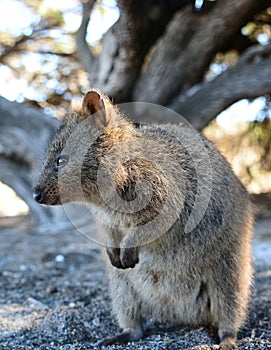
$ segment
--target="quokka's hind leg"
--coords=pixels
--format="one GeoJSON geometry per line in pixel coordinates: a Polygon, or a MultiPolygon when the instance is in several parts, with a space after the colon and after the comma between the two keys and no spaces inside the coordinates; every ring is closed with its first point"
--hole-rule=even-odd
{"type": "Polygon", "coordinates": [[[237,336],[237,332],[244,322],[246,317],[246,313],[248,300],[249,290],[249,285],[243,285],[244,290],[242,292],[241,286],[235,286],[231,285],[231,291],[229,288],[225,287],[223,295],[221,295],[217,305],[217,313],[219,317],[217,324],[218,324],[218,333],[220,341],[220,350],[230,350],[235,349],[235,347],[237,336]]]}
{"type": "Polygon", "coordinates": [[[219,283],[218,283],[215,290],[213,290],[213,298],[211,298],[211,310],[212,316],[214,320],[214,325],[218,325],[218,334],[220,341],[220,350],[231,350],[235,348],[237,333],[244,321],[246,316],[246,312],[248,299],[248,295],[249,285],[244,285],[244,292],[241,288],[237,283],[234,286],[234,278],[230,283],[230,276],[227,281],[225,278],[223,285],[222,283],[219,287],[219,283]]]}
{"type": "Polygon", "coordinates": [[[134,289],[129,281],[126,277],[127,271],[118,269],[110,266],[108,273],[109,277],[109,282],[112,301],[113,312],[117,318],[118,324],[123,330],[123,332],[112,337],[106,338],[102,340],[101,345],[105,346],[110,345],[117,343],[126,343],[130,341],[136,341],[142,338],[143,334],[143,331],[141,323],[140,306],[140,302],[136,293],[134,289]]]}
{"type": "Polygon", "coordinates": [[[220,349],[225,350],[230,350],[235,348],[235,345],[237,336],[237,332],[244,322],[246,318],[247,305],[248,301],[249,289],[249,285],[243,285],[243,291],[241,286],[231,286],[233,290],[230,291],[228,288],[225,288],[224,293],[225,293],[220,299],[218,305],[220,318],[218,321],[218,333],[220,340],[220,349]]]}
{"type": "Polygon", "coordinates": [[[240,229],[238,234],[239,242],[232,245],[230,250],[224,254],[220,262],[216,268],[215,284],[213,284],[213,288],[215,291],[214,315],[218,315],[217,322],[221,349],[226,350],[234,349],[238,330],[246,320],[247,312],[247,308],[251,292],[251,288],[253,272],[252,261],[251,246],[252,222],[248,218],[248,223],[244,224],[240,229]]]}

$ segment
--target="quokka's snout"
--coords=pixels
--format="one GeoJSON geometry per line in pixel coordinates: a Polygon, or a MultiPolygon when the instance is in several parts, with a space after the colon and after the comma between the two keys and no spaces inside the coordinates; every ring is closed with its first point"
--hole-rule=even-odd
{"type": "Polygon", "coordinates": [[[52,192],[46,193],[45,191],[38,187],[35,187],[34,191],[33,189],[33,199],[38,203],[44,205],[52,205],[50,206],[57,205],[61,205],[60,196],[58,193],[54,193],[52,192]]]}

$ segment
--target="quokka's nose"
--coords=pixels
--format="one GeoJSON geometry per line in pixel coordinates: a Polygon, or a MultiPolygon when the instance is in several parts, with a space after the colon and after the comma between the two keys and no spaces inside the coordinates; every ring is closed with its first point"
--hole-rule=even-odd
{"type": "Polygon", "coordinates": [[[44,192],[38,188],[35,188],[33,194],[33,199],[39,203],[41,204],[43,202],[44,196],[44,192]]]}

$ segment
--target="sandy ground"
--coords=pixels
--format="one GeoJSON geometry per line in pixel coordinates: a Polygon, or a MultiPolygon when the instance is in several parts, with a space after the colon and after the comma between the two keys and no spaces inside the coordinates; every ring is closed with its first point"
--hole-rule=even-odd
{"type": "MultiPolygon", "coordinates": [[[[10,219],[0,218],[0,247],[0,349],[98,349],[97,343],[103,338],[114,334],[120,331],[110,313],[110,302],[107,286],[107,280],[104,274],[99,252],[99,247],[74,230],[58,233],[54,232],[38,233],[31,229],[28,217],[10,219]]],[[[253,244],[255,259],[255,283],[247,322],[240,331],[238,337],[238,349],[271,349],[271,201],[267,198],[266,203],[262,205],[255,228],[255,236],[253,244]]],[[[163,325],[148,324],[146,335],[143,340],[123,346],[118,345],[106,349],[218,349],[215,339],[203,328],[192,329],[187,327],[170,328],[163,325]]]]}

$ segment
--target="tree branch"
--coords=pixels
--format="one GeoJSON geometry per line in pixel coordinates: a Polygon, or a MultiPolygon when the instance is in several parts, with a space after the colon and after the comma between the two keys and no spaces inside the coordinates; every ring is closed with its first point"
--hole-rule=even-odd
{"type": "Polygon", "coordinates": [[[86,35],[91,13],[93,8],[96,1],[97,0],[89,0],[87,1],[82,3],[82,20],[79,28],[76,34],[76,45],[77,55],[80,62],[82,66],[85,70],[91,76],[95,70],[94,66],[96,61],[90,50],[90,49],[86,41],[86,35]]]}
{"type": "MultiPolygon", "coordinates": [[[[200,130],[204,127],[222,111],[238,100],[245,98],[252,99],[264,95],[271,94],[271,86],[270,82],[271,70],[271,62],[270,57],[259,60],[259,56],[256,56],[254,62],[249,54],[250,60],[244,59],[237,63],[234,67],[230,68],[213,80],[203,85],[199,90],[189,97],[182,95],[172,103],[169,107],[179,113],[191,123],[196,129],[200,130]]],[[[268,51],[266,46],[264,52],[268,51]]],[[[269,51],[271,47],[268,47],[269,51]]]]}
{"type": "Polygon", "coordinates": [[[136,84],[133,96],[133,100],[138,101],[144,101],[162,104],[166,105],[176,96],[202,80],[206,70],[216,52],[223,49],[230,39],[239,31],[241,26],[251,17],[256,8],[259,12],[263,6],[266,6],[266,2],[256,2],[253,0],[230,0],[226,1],[217,1],[213,4],[213,8],[208,14],[203,14],[197,13],[188,7],[180,11],[176,15],[170,23],[167,30],[158,43],[146,71],[141,76],[136,84]],[[166,66],[163,62],[167,62],[166,66]]]}
{"type": "Polygon", "coordinates": [[[61,216],[63,221],[63,209],[55,210],[48,209],[38,205],[32,198],[32,192],[35,179],[40,169],[41,164],[40,160],[58,124],[57,120],[47,116],[39,110],[35,108],[12,102],[0,97],[0,180],[9,186],[28,204],[32,218],[37,225],[47,225],[58,218],[61,223],[61,216]]]}
{"type": "Polygon", "coordinates": [[[269,57],[271,53],[271,45],[264,46],[260,45],[253,45],[253,46],[247,49],[242,55],[239,60],[237,64],[241,64],[245,62],[250,62],[256,59],[261,59],[264,57],[269,57]]]}

